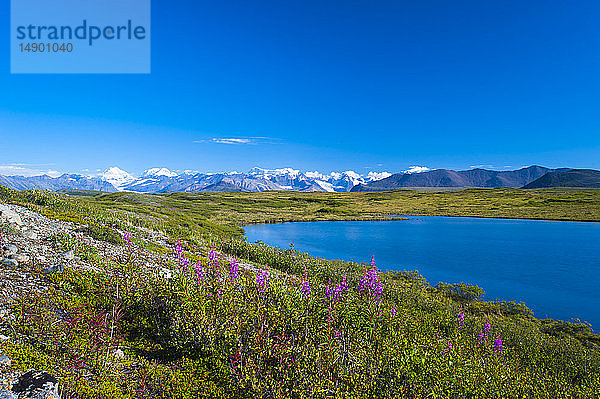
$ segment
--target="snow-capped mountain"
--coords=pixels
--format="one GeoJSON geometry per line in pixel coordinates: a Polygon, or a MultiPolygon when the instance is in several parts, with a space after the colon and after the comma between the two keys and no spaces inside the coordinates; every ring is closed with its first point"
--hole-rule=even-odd
{"type": "Polygon", "coordinates": [[[372,172],[364,176],[353,171],[335,172],[324,174],[317,171],[305,172],[290,168],[274,169],[252,168],[249,172],[204,173],[188,170],[178,173],[163,167],[156,167],[146,170],[137,178],[114,165],[95,177],[76,175],[64,175],[57,178],[42,176],[33,178],[0,176],[0,183],[16,189],[39,188],[53,190],[58,190],[66,188],[91,189],[108,192],[127,191],[144,193],[237,191],[248,192],[271,191],[318,191],[341,192],[349,191],[356,185],[369,183],[390,176],[389,172],[372,172]]]}
{"type": "Polygon", "coordinates": [[[142,177],[175,177],[179,175],[175,172],[173,172],[166,168],[162,167],[163,168],[152,168],[147,170],[143,173],[142,177]]]}
{"type": "Polygon", "coordinates": [[[117,167],[110,167],[100,175],[100,178],[114,186],[118,190],[132,183],[136,180],[132,175],[125,171],[117,167]]]}
{"type": "Polygon", "coordinates": [[[357,184],[366,184],[390,176],[389,172],[372,172],[366,176],[361,175],[353,171],[333,172],[327,175],[316,172],[302,172],[294,168],[267,169],[255,167],[247,172],[203,173],[188,170],[181,173],[177,173],[165,168],[154,168],[146,170],[139,178],[116,188],[120,190],[150,193],[171,192],[200,192],[237,191],[252,192],[281,190],[286,191],[322,191],[339,192],[348,191],[357,184]]]}

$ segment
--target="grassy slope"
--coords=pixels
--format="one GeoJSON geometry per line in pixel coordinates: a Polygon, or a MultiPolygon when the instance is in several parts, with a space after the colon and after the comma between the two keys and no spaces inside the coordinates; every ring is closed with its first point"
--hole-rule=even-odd
{"type": "Polygon", "coordinates": [[[471,189],[461,191],[427,192],[408,190],[373,193],[307,193],[285,192],[241,193],[205,193],[197,194],[177,193],[165,195],[148,195],[128,193],[108,194],[91,199],[93,203],[106,208],[145,212],[152,215],[176,219],[183,215],[199,222],[203,220],[210,224],[227,227],[229,234],[239,234],[240,230],[236,226],[257,223],[269,223],[290,221],[381,219],[387,215],[430,215],[520,218],[589,221],[600,221],[600,191],[541,191],[471,189]]]}
{"type": "Polygon", "coordinates": [[[201,283],[190,269],[168,282],[151,276],[134,263],[113,266],[117,274],[66,274],[50,277],[64,292],[56,298],[31,298],[39,306],[16,305],[21,316],[12,327],[39,338],[5,349],[20,368],[45,367],[60,375],[82,397],[302,397],[570,397],[593,398],[600,388],[600,340],[583,325],[533,319],[524,306],[512,303],[493,303],[477,301],[478,289],[456,286],[429,287],[416,273],[380,275],[384,290],[380,298],[359,289],[364,265],[318,259],[292,251],[245,243],[234,238],[241,234],[240,224],[297,220],[376,219],[388,214],[422,214],[520,217],[577,220],[600,220],[600,192],[525,192],[514,190],[472,190],[440,193],[404,191],[386,193],[327,194],[321,193],[199,194],[146,195],[119,193],[84,199],[58,198],[45,194],[0,192],[0,198],[22,204],[51,217],[91,224],[99,236],[112,240],[111,226],[127,227],[135,238],[137,227],[159,228],[174,238],[184,239],[187,256],[198,258],[209,272],[201,283]],[[55,348],[90,359],[104,340],[87,327],[66,334],[51,320],[44,322],[44,301],[59,302],[64,309],[85,313],[82,319],[88,324],[98,320],[115,321],[127,355],[127,364],[108,365],[95,356],[82,379],[61,360],[69,357],[55,348]],[[284,272],[263,294],[257,290],[254,274],[243,272],[238,280],[220,280],[215,271],[227,276],[229,264],[222,259],[218,268],[212,267],[201,250],[212,243],[218,249],[284,272]],[[336,300],[327,299],[327,290],[346,280],[350,288],[336,300]],[[502,353],[494,352],[493,340],[501,336],[504,346],[502,353]],[[310,282],[310,295],[305,299],[299,280],[310,282]],[[480,344],[477,336],[484,333],[486,320],[490,321],[491,331],[480,344]],[[465,313],[464,326],[456,319],[461,310],[465,313]],[[114,318],[114,308],[123,310],[123,317],[114,318]]]}

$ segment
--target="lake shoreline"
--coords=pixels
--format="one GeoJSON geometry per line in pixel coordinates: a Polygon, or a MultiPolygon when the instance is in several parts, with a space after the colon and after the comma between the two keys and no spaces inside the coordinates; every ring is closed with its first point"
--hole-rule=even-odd
{"type": "Polygon", "coordinates": [[[421,217],[425,216],[430,217],[468,218],[486,219],[507,220],[545,221],[550,222],[571,222],[594,223],[600,223],[600,219],[572,219],[550,218],[515,217],[507,216],[493,216],[471,215],[454,215],[432,214],[407,214],[396,217],[375,217],[371,218],[367,217],[361,218],[333,219],[314,219],[304,220],[296,219],[277,221],[264,221],[244,223],[240,227],[260,225],[265,225],[289,223],[303,223],[326,222],[337,222],[360,221],[404,221],[409,220],[410,217],[421,217]]]}

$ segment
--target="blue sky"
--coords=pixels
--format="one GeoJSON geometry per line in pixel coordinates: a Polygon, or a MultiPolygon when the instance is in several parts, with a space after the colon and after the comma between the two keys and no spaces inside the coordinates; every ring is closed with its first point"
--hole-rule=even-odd
{"type": "MultiPolygon", "coordinates": [[[[500,169],[534,165],[600,168],[600,3],[596,1],[508,1],[498,2],[476,1],[278,1],[172,2],[153,0],[152,5],[152,72],[148,75],[10,75],[9,31],[0,42],[0,172],[13,165],[33,170],[91,171],[115,165],[135,174],[154,166],[205,171],[246,170],[254,166],[291,167],[306,170],[400,171],[414,164],[436,168],[467,169],[478,164],[500,169]]],[[[10,26],[9,2],[3,2],[0,11],[3,26],[10,26]]]]}

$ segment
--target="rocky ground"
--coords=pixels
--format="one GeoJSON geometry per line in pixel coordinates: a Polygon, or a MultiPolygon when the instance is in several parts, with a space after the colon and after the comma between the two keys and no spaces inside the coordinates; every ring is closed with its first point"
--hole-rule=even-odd
{"type": "MultiPolygon", "coordinates": [[[[0,275],[0,325],[10,321],[12,305],[22,297],[33,292],[42,293],[52,285],[48,280],[44,279],[45,274],[61,272],[67,268],[100,271],[99,265],[82,259],[72,250],[62,251],[53,242],[53,236],[60,234],[67,235],[84,244],[95,248],[106,262],[123,260],[130,252],[122,245],[116,245],[94,239],[87,234],[86,226],[60,221],[52,220],[19,206],[0,204],[0,226],[2,234],[1,241],[2,245],[0,275]]],[[[29,398],[42,399],[59,398],[58,391],[59,384],[56,378],[42,370],[30,370],[26,372],[20,372],[12,368],[11,359],[0,352],[0,399],[29,398]]],[[[132,243],[137,260],[143,260],[148,267],[168,275],[170,271],[162,266],[167,264],[167,255],[160,256],[132,243]]],[[[159,233],[148,231],[146,236],[151,238],[154,243],[165,246],[167,238],[159,233]]],[[[16,338],[1,334],[0,341],[6,341],[16,338]]]]}
{"type": "MultiPolygon", "coordinates": [[[[110,262],[122,262],[134,254],[136,262],[143,262],[147,268],[168,279],[174,272],[169,268],[173,258],[172,253],[156,254],[132,242],[130,248],[97,240],[89,235],[87,226],[50,219],[17,205],[0,204],[0,244],[2,250],[0,254],[0,327],[10,325],[12,305],[22,297],[34,292],[43,294],[53,284],[43,277],[48,274],[62,272],[66,269],[101,271],[103,265],[79,258],[73,250],[64,251],[56,245],[55,237],[60,234],[68,236],[85,246],[94,247],[108,269],[110,262]]],[[[3,354],[0,347],[0,399],[19,399],[30,398],[41,399],[60,398],[58,393],[60,383],[56,378],[42,370],[17,371],[12,367],[10,358],[3,354]]],[[[142,237],[136,236],[137,240],[149,242],[171,250],[175,248],[161,232],[138,228],[142,237]]],[[[239,267],[255,272],[260,268],[256,265],[240,262],[239,267]]],[[[16,339],[7,333],[0,335],[0,342],[16,339]]],[[[11,331],[5,328],[0,331],[11,331]]]]}

